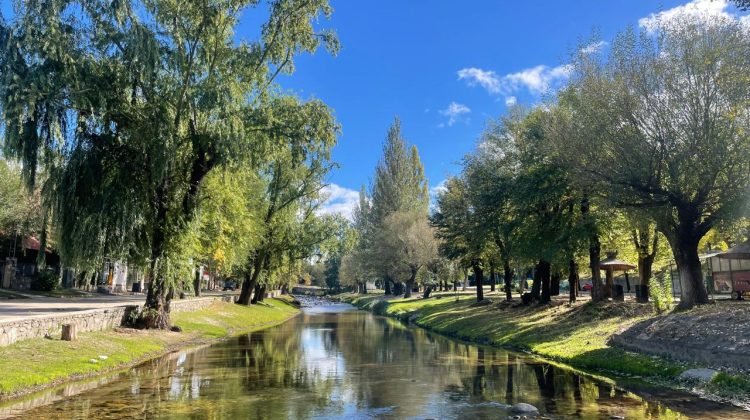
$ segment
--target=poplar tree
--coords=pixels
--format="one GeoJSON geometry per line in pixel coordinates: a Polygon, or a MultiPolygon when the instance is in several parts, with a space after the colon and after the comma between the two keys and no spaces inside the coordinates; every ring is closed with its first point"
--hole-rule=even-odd
{"type": "MultiPolygon", "coordinates": [[[[396,212],[413,212],[420,215],[426,219],[429,205],[429,196],[428,185],[416,146],[409,148],[401,133],[401,124],[397,117],[389,129],[383,148],[383,155],[376,168],[374,181],[372,189],[372,201],[371,208],[368,212],[373,233],[382,232],[387,230],[386,226],[388,218],[396,212]]],[[[378,261],[379,267],[373,267],[373,271],[378,269],[383,277],[386,293],[401,294],[402,282],[395,279],[394,264],[388,261],[378,261]],[[391,285],[395,285],[395,290],[391,289],[391,285]]],[[[387,237],[373,234],[368,248],[370,252],[394,255],[387,251],[389,244],[387,237]]]]}

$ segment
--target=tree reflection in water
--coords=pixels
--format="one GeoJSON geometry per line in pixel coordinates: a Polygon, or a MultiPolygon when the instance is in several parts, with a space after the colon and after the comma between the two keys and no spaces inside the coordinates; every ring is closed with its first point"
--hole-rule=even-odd
{"type": "MultiPolygon", "coordinates": [[[[48,393],[50,404],[23,412],[23,417],[112,418],[245,418],[376,417],[394,418],[413,417],[456,418],[463,417],[494,418],[507,415],[507,407],[520,401],[534,405],[543,412],[556,415],[595,418],[617,415],[629,418],[656,417],[672,418],[680,416],[661,404],[645,402],[635,395],[617,389],[613,386],[527,356],[494,348],[471,345],[432,334],[420,329],[408,327],[397,321],[357,311],[304,314],[285,324],[190,352],[180,352],[141,365],[107,383],[68,398],[55,400],[55,393],[48,393]]],[[[731,417],[738,412],[707,402],[699,402],[685,408],[693,415],[711,413],[717,418],[731,417]]]]}

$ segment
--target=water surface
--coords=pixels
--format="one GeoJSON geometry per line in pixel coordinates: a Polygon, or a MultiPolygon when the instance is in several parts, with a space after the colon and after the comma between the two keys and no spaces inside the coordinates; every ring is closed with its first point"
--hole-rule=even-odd
{"type": "Polygon", "coordinates": [[[747,413],[734,408],[663,390],[649,389],[639,395],[621,390],[614,386],[522,354],[459,342],[343,305],[308,308],[303,314],[280,326],[234,338],[218,344],[191,351],[182,351],[151,361],[122,373],[92,381],[69,385],[0,409],[0,417],[82,419],[132,419],[350,418],[508,418],[510,405],[520,402],[530,403],[551,418],[609,418],[614,415],[629,418],[747,418],[747,413]]]}

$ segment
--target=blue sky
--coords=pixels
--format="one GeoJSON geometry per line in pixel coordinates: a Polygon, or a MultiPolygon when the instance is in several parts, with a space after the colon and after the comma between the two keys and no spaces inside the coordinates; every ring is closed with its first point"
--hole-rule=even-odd
{"type": "Polygon", "coordinates": [[[333,108],[344,130],[332,156],[341,166],[329,176],[331,200],[327,211],[348,213],[362,184],[369,184],[380,154],[386,130],[395,116],[400,116],[405,138],[418,147],[431,187],[436,187],[447,177],[460,171],[460,158],[473,149],[488,119],[502,115],[513,101],[531,106],[566,80],[565,65],[571,52],[589,43],[594,33],[605,43],[629,25],[645,25],[654,14],[697,13],[734,13],[723,0],[667,1],[642,0],[498,1],[483,0],[447,1],[388,0],[370,1],[330,0],[335,10],[331,20],[322,24],[336,29],[343,48],[336,58],[322,53],[301,57],[295,74],[282,80],[282,84],[304,98],[316,97],[323,100],[333,108]]]}
{"type": "MultiPolygon", "coordinates": [[[[298,57],[296,73],[279,79],[281,86],[305,99],[318,97],[333,108],[343,131],[332,156],[340,166],[328,178],[330,199],[325,211],[349,214],[360,186],[369,184],[380,154],[386,131],[395,116],[400,116],[405,138],[418,147],[431,187],[435,188],[447,177],[460,171],[460,158],[473,149],[487,119],[501,116],[512,102],[532,105],[564,83],[567,75],[565,65],[571,52],[597,38],[605,43],[629,25],[644,25],[657,14],[668,17],[680,13],[711,15],[736,12],[723,0],[580,0],[558,1],[439,0],[330,0],[334,10],[332,20],[318,23],[336,30],[343,46],[335,58],[324,52],[298,57]]],[[[242,18],[237,37],[254,39],[265,12],[249,11],[242,18]]],[[[0,9],[9,17],[10,1],[0,0],[0,9]]]]}

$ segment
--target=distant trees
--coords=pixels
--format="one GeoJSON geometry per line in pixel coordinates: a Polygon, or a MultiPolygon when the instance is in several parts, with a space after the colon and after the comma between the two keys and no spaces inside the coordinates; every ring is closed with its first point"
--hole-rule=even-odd
{"type": "MultiPolygon", "coordinates": [[[[353,226],[356,232],[356,243],[346,260],[347,264],[339,275],[356,276],[382,280],[387,294],[402,294],[409,298],[421,271],[437,257],[437,243],[427,220],[429,201],[428,186],[416,147],[409,148],[402,136],[400,122],[397,118],[389,128],[383,148],[383,155],[376,169],[370,196],[363,187],[358,205],[354,212],[353,226]]],[[[361,283],[367,281],[347,279],[349,283],[361,283]]]]}

